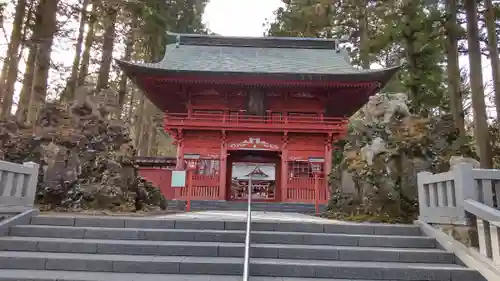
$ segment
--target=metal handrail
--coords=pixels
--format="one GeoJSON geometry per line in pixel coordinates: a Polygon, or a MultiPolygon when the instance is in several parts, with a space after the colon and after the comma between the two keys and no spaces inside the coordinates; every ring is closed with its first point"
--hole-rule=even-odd
{"type": "Polygon", "coordinates": [[[243,281],[248,281],[249,279],[250,265],[250,254],[251,232],[251,215],[252,193],[252,177],[250,174],[249,178],[248,187],[248,196],[247,217],[246,231],[245,242],[244,265],[243,272],[243,281]]]}

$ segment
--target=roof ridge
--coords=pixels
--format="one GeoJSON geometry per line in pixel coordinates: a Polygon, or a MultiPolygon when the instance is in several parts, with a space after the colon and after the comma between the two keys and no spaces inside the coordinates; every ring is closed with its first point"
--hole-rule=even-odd
{"type": "Polygon", "coordinates": [[[187,45],[210,46],[220,46],[243,47],[277,48],[315,49],[325,49],[338,50],[338,40],[325,38],[299,37],[248,37],[226,36],[214,35],[192,34],[185,34],[169,32],[167,30],[167,36],[171,37],[175,37],[176,45],[187,45]]]}

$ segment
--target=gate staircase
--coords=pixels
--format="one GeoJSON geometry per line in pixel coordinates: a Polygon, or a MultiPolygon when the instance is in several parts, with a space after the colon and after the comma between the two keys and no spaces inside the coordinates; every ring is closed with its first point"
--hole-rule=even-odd
{"type": "MultiPolygon", "coordinates": [[[[235,221],[183,219],[119,217],[53,216],[39,215],[26,220],[24,224],[11,224],[7,236],[0,236],[0,280],[109,281],[117,280],[222,281],[242,281],[247,223],[243,221],[235,221]]],[[[342,223],[306,223],[266,221],[253,221],[251,225],[250,281],[298,281],[315,280],[346,281],[350,280],[367,281],[381,280],[404,281],[479,281],[485,280],[476,270],[465,267],[453,254],[439,248],[436,240],[422,235],[417,225],[398,225],[342,223]]]]}

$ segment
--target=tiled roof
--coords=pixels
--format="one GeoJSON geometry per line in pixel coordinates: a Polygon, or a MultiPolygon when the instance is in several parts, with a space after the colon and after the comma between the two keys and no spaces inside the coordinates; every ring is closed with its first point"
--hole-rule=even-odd
{"type": "Polygon", "coordinates": [[[338,53],[334,50],[320,49],[265,48],[247,47],[213,46],[201,46],[181,45],[177,48],[175,44],[171,44],[167,46],[166,54],[162,61],[158,63],[146,63],[141,65],[146,67],[182,71],[238,72],[265,73],[293,73],[316,74],[349,74],[359,73],[360,71],[349,64],[346,60],[344,54],[338,53]]]}
{"type": "Polygon", "coordinates": [[[351,65],[347,54],[343,49],[339,49],[337,43],[333,40],[310,38],[275,38],[269,37],[255,38],[173,34],[175,38],[177,42],[167,45],[164,58],[159,63],[134,63],[122,61],[118,61],[119,65],[127,71],[129,75],[135,75],[139,72],[150,71],[160,74],[164,71],[177,74],[186,72],[204,74],[250,74],[254,75],[259,74],[302,76],[307,75],[311,77],[300,77],[300,80],[308,79],[317,80],[330,80],[363,81],[372,80],[385,84],[398,68],[373,70],[363,70],[355,68],[351,65]],[[315,76],[329,76],[324,78],[315,78],[315,76]]]}

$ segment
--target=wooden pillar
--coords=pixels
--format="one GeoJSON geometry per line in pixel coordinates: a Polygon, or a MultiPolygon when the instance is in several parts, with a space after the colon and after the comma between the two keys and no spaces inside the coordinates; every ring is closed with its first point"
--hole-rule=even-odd
{"type": "Polygon", "coordinates": [[[219,188],[219,200],[227,200],[227,187],[226,189],[227,181],[227,137],[225,132],[222,132],[221,141],[220,159],[219,174],[220,177],[219,182],[220,183],[219,188]]]}
{"type": "Polygon", "coordinates": [[[286,201],[287,197],[286,196],[287,192],[288,174],[288,146],[287,148],[288,142],[288,136],[286,132],[283,137],[283,144],[281,154],[281,181],[280,192],[281,196],[280,201],[282,202],[286,201]]]}
{"type": "Polygon", "coordinates": [[[180,129],[177,133],[177,134],[174,139],[174,144],[176,144],[177,151],[176,156],[176,168],[179,169],[183,169],[185,168],[183,156],[184,156],[184,142],[183,135],[181,130],[180,129]]]}
{"type": "Polygon", "coordinates": [[[332,138],[332,134],[329,134],[325,142],[325,155],[324,160],[325,158],[324,169],[324,174],[325,180],[324,187],[325,189],[327,202],[329,201],[330,197],[329,187],[329,183],[328,179],[331,172],[332,166],[332,138]]]}

